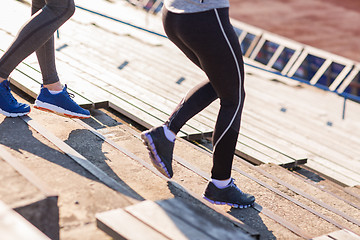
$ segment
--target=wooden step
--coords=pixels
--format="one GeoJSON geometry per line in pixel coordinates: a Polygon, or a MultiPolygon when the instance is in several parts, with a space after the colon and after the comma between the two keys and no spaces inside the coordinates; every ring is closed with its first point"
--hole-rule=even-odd
{"type": "Polygon", "coordinates": [[[336,231],[328,234],[326,234],[312,239],[315,240],[345,240],[343,239],[350,240],[360,240],[360,236],[353,233],[345,229],[341,229],[343,230],[336,231]]]}
{"type": "Polygon", "coordinates": [[[12,240],[23,239],[31,239],[46,240],[51,239],[48,237],[31,224],[19,214],[14,211],[0,200],[0,234],[2,239],[12,240]]]}
{"type": "MultiPolygon", "coordinates": [[[[139,157],[147,156],[146,150],[140,140],[133,137],[129,136],[128,130],[122,131],[120,129],[116,131],[110,131],[109,134],[124,137],[120,138],[122,143],[128,146],[125,148],[116,148],[107,141],[103,142],[101,137],[99,142],[98,134],[92,134],[84,125],[83,121],[78,120],[68,122],[66,118],[56,117],[45,113],[43,114],[37,111],[36,116],[36,120],[42,124],[46,124],[46,127],[55,130],[55,135],[62,139],[68,144],[81,153],[91,162],[97,165],[106,172],[107,175],[127,186],[132,192],[137,194],[137,196],[131,195],[134,199],[142,200],[143,198],[157,200],[160,198],[169,197],[169,189],[167,189],[168,183],[164,180],[162,174],[159,178],[154,176],[152,172],[144,171],[145,167],[153,171],[158,172],[154,168],[139,157]],[[66,139],[73,134],[79,137],[83,136],[88,141],[71,141],[66,139]],[[151,192],[148,185],[143,183],[150,183],[161,188],[155,188],[151,192]],[[128,152],[128,148],[132,149],[137,155],[128,152]],[[119,161],[119,156],[123,156],[125,153],[126,157],[121,157],[121,161],[119,161]],[[62,129],[56,126],[67,126],[62,129]],[[99,148],[98,144],[101,144],[101,151],[98,150],[99,148]],[[89,152],[89,144],[93,146],[89,152]],[[104,157],[102,151],[106,152],[106,157],[104,157]],[[100,159],[109,159],[105,162],[100,159]],[[144,164],[141,168],[139,163],[144,164]]],[[[115,125],[114,128],[122,127],[120,125],[115,125]]],[[[93,123],[99,124],[99,120],[93,123]]],[[[129,196],[126,192],[120,191],[124,193],[129,196]]],[[[89,119],[84,122],[91,121],[89,119]]]]}
{"type": "MultiPolygon", "coordinates": [[[[294,185],[298,187],[304,188],[303,192],[308,192],[309,185],[305,184],[304,179],[296,180],[293,184],[289,179],[289,174],[291,173],[285,174],[286,170],[282,169],[277,176],[281,176],[285,180],[286,178],[286,184],[280,181],[273,177],[269,178],[272,180],[267,179],[269,175],[264,175],[264,173],[260,171],[259,167],[249,167],[249,164],[243,164],[246,162],[239,162],[237,161],[234,163],[235,167],[235,171],[234,176],[239,180],[241,180],[240,183],[244,191],[253,191],[258,188],[253,186],[247,186],[250,184],[249,179],[254,180],[257,178],[265,180],[262,184],[267,182],[271,184],[273,187],[277,188],[287,194],[289,190],[293,191],[294,190],[298,193],[302,192],[294,189],[294,185]],[[291,184],[292,186],[287,186],[287,184],[291,184]],[[245,178],[241,176],[242,174],[245,178]],[[276,181],[272,183],[271,181],[276,181]],[[237,174],[240,173],[241,175],[237,174]]],[[[332,208],[325,205],[327,201],[332,204],[337,201],[340,201],[340,203],[335,203],[335,207],[332,211],[336,212],[341,215],[343,214],[337,210],[343,211],[349,220],[357,222],[358,216],[358,211],[356,207],[354,210],[354,206],[342,200],[338,200],[325,195],[322,197],[315,195],[317,199],[322,199],[326,202],[322,205],[330,210],[332,208]]],[[[207,165],[209,169],[210,159],[198,159],[194,161],[188,156],[183,152],[181,156],[189,161],[202,171],[205,171],[203,166],[207,165]],[[209,164],[205,164],[206,161],[209,164]]],[[[309,210],[315,206],[306,200],[305,199],[307,198],[311,199],[313,197],[303,194],[304,200],[301,200],[298,204],[309,210]],[[309,209],[306,205],[311,206],[309,209]]],[[[335,216],[336,222],[325,216],[329,216],[327,214],[322,216],[323,217],[331,222],[336,223],[342,224],[345,222],[340,218],[335,216]]],[[[316,210],[310,210],[317,213],[319,217],[323,211],[321,208],[315,207],[316,210]]],[[[264,194],[264,190],[257,193],[259,194],[254,193],[255,196],[264,194]]],[[[272,204],[276,204],[276,201],[284,201],[279,199],[277,200],[271,200],[272,204]]],[[[354,226],[354,231],[358,231],[358,227],[354,226]]],[[[352,226],[351,223],[346,223],[348,227],[352,226]]],[[[269,207],[271,209],[271,205],[266,204],[265,207],[269,207]]],[[[261,203],[261,199],[259,199],[258,203],[261,203]]],[[[259,185],[262,181],[258,181],[259,185]]],[[[281,168],[277,166],[275,167],[281,169],[281,168]]],[[[189,153],[189,150],[185,151],[189,153]]],[[[267,186],[265,183],[263,186],[267,186]]],[[[300,199],[297,196],[296,199],[300,199]]],[[[313,200],[317,202],[319,200],[313,200]]],[[[300,222],[296,223],[300,225],[300,222]]],[[[292,196],[293,194],[288,195],[292,196]]]]}
{"type": "MultiPolygon", "coordinates": [[[[193,172],[191,165],[193,164],[187,165],[188,164],[183,165],[183,161],[179,161],[176,155],[180,153],[186,153],[190,156],[196,156],[193,160],[198,163],[202,163],[208,165],[212,162],[209,160],[205,161],[203,156],[196,154],[188,148],[184,148],[184,144],[176,143],[175,158],[176,160],[173,165],[174,171],[178,174],[174,177],[174,181],[179,182],[191,191],[195,191],[200,195],[205,187],[205,186],[199,188],[194,182],[198,181],[203,182],[201,179],[203,175],[199,175],[198,171],[193,172]],[[186,175],[186,178],[182,177],[186,175]]],[[[136,141],[122,138],[121,139],[115,138],[114,139],[115,131],[110,131],[109,137],[113,138],[117,145],[124,147],[134,147],[136,141]]],[[[268,218],[270,217],[276,219],[275,221],[279,221],[286,225],[286,221],[282,219],[278,216],[267,209],[262,209],[265,215],[262,217],[268,218]]],[[[291,224],[286,226],[299,234],[301,231],[295,227],[290,227],[291,224]]],[[[262,212],[261,208],[257,207],[257,210],[254,211],[254,214],[258,211],[262,212]]],[[[294,236],[294,233],[287,233],[287,236],[294,236]]],[[[135,150],[138,156],[140,152],[138,149],[135,150]]],[[[264,231],[264,235],[268,236],[268,232],[264,231]]],[[[253,217],[253,213],[249,213],[251,218],[253,217]]],[[[202,168],[201,167],[202,172],[207,171],[202,168]]],[[[285,229],[287,228],[281,228],[285,231],[290,231],[285,229]]],[[[196,170],[200,167],[195,166],[196,170]]],[[[140,138],[137,137],[139,142],[140,138]]],[[[202,185],[205,183],[201,183],[202,185]]]]}
{"type": "Polygon", "coordinates": [[[219,221],[219,217],[210,215],[205,211],[199,211],[196,207],[191,205],[180,199],[174,198],[155,202],[149,201],[145,201],[135,205],[122,209],[118,209],[107,212],[97,214],[97,223],[99,228],[106,232],[115,239],[144,239],[144,235],[148,239],[239,239],[254,239],[242,231],[231,226],[230,222],[226,223],[219,221]],[[124,224],[125,220],[127,223],[131,222],[130,226],[124,224]]]}
{"type": "MultiPolygon", "coordinates": [[[[59,239],[59,218],[58,195],[52,190],[41,180],[11,154],[2,146],[0,145],[1,184],[0,199],[2,201],[16,211],[50,238],[53,239],[59,239]]],[[[3,205],[1,211],[8,212],[3,205]]],[[[2,140],[1,143],[7,145],[6,140],[2,140]]]]}

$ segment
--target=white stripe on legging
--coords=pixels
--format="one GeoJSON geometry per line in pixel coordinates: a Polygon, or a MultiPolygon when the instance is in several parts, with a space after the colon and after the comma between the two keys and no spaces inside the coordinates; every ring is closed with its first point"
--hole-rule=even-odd
{"type": "Polygon", "coordinates": [[[238,73],[239,79],[239,103],[232,119],[229,125],[228,126],[219,138],[214,145],[213,153],[214,152],[215,152],[216,147],[220,141],[229,129],[233,123],[239,110],[241,103],[241,85],[242,83],[241,74],[238,61],[237,60],[235,53],[225,32],[220,19],[217,9],[214,9],[220,27],[226,41],[231,51],[235,61],[238,73]]]}

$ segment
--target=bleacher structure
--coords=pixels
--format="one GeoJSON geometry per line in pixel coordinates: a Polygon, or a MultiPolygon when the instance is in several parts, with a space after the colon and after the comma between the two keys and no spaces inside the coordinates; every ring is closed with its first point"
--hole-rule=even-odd
{"type": "MultiPolygon", "coordinates": [[[[238,35],[244,55],[255,61],[262,64],[262,68],[278,72],[284,76],[322,88],[339,94],[345,98],[349,98],[359,102],[360,100],[360,73],[359,64],[352,60],[311,47],[262,30],[253,26],[233,20],[234,28],[238,35]]],[[[163,5],[163,0],[145,0],[141,1],[133,0],[128,0],[133,4],[153,14],[159,14],[160,9],[163,5]]]]}
{"type": "MultiPolygon", "coordinates": [[[[61,230],[65,239],[77,233],[75,225],[95,234],[92,239],[102,239],[103,235],[96,230],[86,228],[88,221],[115,239],[143,239],[144,234],[151,239],[360,239],[360,200],[358,188],[360,184],[360,134],[359,79],[360,63],[287,39],[235,20],[231,20],[244,53],[246,75],[245,86],[247,94],[234,162],[233,174],[244,190],[255,195],[258,201],[253,208],[241,212],[223,206],[215,207],[202,200],[200,195],[209,177],[207,173],[211,167],[211,149],[209,145],[220,102],[216,101],[188,122],[179,133],[174,156],[175,179],[170,180],[159,174],[147,160],[146,152],[139,137],[139,131],[121,124],[113,124],[119,113],[145,129],[162,124],[189,89],[206,77],[202,71],[194,66],[164,35],[159,14],[163,1],[148,0],[140,1],[133,0],[112,2],[96,0],[88,0],[78,3],[76,14],[59,31],[56,46],[57,65],[61,79],[75,96],[75,101],[84,107],[94,109],[90,121],[70,120],[35,111],[28,116],[11,121],[6,119],[0,124],[0,136],[13,125],[34,133],[23,136],[36,140],[23,144],[11,136],[0,139],[5,148],[0,150],[0,159],[18,159],[36,174],[50,173],[55,176],[71,176],[78,181],[79,189],[72,185],[75,180],[63,179],[64,185],[50,181],[65,199],[89,194],[97,200],[85,206],[75,203],[83,212],[77,223],[69,212],[65,210],[61,230]],[[60,163],[52,164],[55,160],[36,153],[41,147],[59,157],[60,163]],[[69,137],[75,133],[84,134],[87,140],[75,144],[69,137]],[[68,158],[80,169],[67,172],[64,163],[68,158]],[[111,205],[101,204],[102,193],[119,204],[111,205]],[[48,170],[34,164],[45,160],[48,170]],[[150,183],[156,187],[152,192],[143,183],[150,183]],[[92,195],[94,185],[98,186],[100,193],[92,195]],[[17,141],[18,147],[14,148],[10,143],[17,141]],[[66,219],[72,223],[66,226],[66,219]],[[128,2],[138,7],[129,6],[128,2]]],[[[41,74],[35,55],[31,55],[11,74],[11,83],[33,99],[37,96],[41,83],[41,74]]],[[[14,26],[0,24],[0,49],[4,50],[27,17],[28,6],[15,0],[7,3],[11,11],[0,11],[2,15],[14,22],[14,26]]],[[[61,237],[50,231],[42,231],[50,237],[56,239],[61,237]]],[[[70,205],[66,201],[61,203],[61,210],[70,205]]],[[[58,196],[52,193],[45,196],[58,196]]]]}

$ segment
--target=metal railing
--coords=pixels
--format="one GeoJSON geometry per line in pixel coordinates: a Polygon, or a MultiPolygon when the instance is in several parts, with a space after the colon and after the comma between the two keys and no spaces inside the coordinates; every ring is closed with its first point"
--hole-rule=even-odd
{"type": "Polygon", "coordinates": [[[329,91],[333,92],[345,98],[360,102],[360,64],[346,58],[309,46],[304,45],[286,38],[276,35],[237,21],[233,21],[234,27],[239,39],[244,55],[255,62],[264,69],[283,76],[329,91]]]}

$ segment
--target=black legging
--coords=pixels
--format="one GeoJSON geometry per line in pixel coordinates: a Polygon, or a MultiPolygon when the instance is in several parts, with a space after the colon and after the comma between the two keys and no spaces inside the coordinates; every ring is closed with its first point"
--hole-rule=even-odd
{"type": "Polygon", "coordinates": [[[37,56],[43,77],[43,84],[49,84],[59,81],[55,65],[54,40],[53,34],[56,30],[73,15],[75,8],[74,0],[32,0],[32,17],[23,27],[19,32],[15,39],[8,49],[0,59],[0,77],[5,78],[6,79],[19,63],[35,51],[36,51],[37,56]]]}
{"type": "Polygon", "coordinates": [[[224,180],[230,178],[233,159],[240,126],[241,116],[245,95],[243,82],[244,78],[244,71],[242,53],[238,39],[230,22],[228,8],[221,8],[199,13],[177,14],[168,11],[164,8],[163,17],[163,22],[166,34],[173,43],[182,50],[185,55],[205,72],[209,80],[204,81],[192,89],[185,97],[172,114],[167,122],[167,126],[176,134],[187,121],[202,110],[219,97],[221,106],[216,123],[213,136],[213,159],[212,178],[220,180],[224,180]]]}

